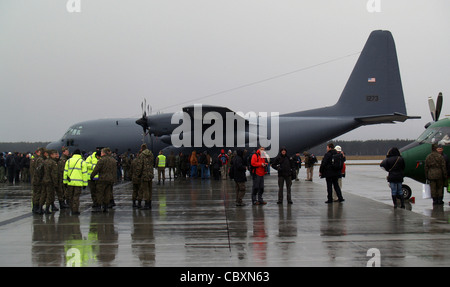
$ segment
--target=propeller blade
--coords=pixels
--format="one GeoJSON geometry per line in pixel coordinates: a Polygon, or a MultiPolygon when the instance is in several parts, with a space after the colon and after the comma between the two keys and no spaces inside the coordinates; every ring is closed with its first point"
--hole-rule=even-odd
{"type": "Polygon", "coordinates": [[[434,121],[436,121],[436,107],[434,101],[430,96],[428,99],[428,101],[429,107],[433,122],[434,121]]]}
{"type": "Polygon", "coordinates": [[[443,99],[442,93],[439,93],[437,100],[436,107],[436,111],[435,115],[436,117],[436,121],[440,120],[439,119],[440,114],[442,109],[443,99]]]}
{"type": "Polygon", "coordinates": [[[140,119],[136,120],[136,124],[142,126],[144,135],[145,136],[149,128],[148,125],[148,121],[146,107],[146,100],[145,97],[142,103],[141,101],[142,116],[140,119]]]}

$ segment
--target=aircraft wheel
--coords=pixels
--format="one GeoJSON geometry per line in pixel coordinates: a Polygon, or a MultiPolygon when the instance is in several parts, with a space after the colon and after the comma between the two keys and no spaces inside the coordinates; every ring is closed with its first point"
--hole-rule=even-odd
{"type": "Polygon", "coordinates": [[[403,195],[404,199],[408,199],[410,198],[412,194],[412,190],[411,189],[408,185],[402,185],[402,187],[403,195]]]}

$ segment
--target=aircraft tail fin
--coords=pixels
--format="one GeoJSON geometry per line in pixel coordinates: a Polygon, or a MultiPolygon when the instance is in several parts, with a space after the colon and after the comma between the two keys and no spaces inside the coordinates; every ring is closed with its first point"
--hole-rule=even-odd
{"type": "MultiPolygon", "coordinates": [[[[354,116],[361,119],[368,118],[375,120],[376,117],[381,116],[386,120],[386,115],[407,115],[403,92],[395,45],[392,35],[389,31],[376,30],[371,33],[362,51],[346,85],[337,103],[333,108],[336,114],[343,115],[354,116]]],[[[364,124],[376,123],[376,121],[365,121],[364,124]]]]}

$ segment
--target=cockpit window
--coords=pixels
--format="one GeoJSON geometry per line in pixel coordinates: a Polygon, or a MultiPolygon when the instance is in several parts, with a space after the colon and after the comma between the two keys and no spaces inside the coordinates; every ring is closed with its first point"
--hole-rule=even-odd
{"type": "Polygon", "coordinates": [[[436,128],[430,128],[425,131],[417,140],[418,142],[423,143],[437,144],[448,145],[450,146],[450,127],[440,127],[436,128]]]}
{"type": "Polygon", "coordinates": [[[82,128],[84,127],[80,126],[76,126],[74,127],[70,127],[67,132],[66,132],[64,136],[67,137],[73,136],[77,136],[81,134],[82,132],[82,128]]]}

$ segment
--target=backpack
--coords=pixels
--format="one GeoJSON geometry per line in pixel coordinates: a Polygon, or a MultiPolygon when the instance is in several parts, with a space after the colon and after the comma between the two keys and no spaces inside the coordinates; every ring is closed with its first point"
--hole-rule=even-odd
{"type": "Polygon", "coordinates": [[[248,165],[250,168],[250,174],[252,175],[256,174],[256,171],[257,167],[253,166],[251,163],[251,161],[254,155],[256,155],[256,156],[258,160],[258,156],[259,157],[257,153],[254,153],[250,155],[248,165]]]}
{"type": "Polygon", "coordinates": [[[310,159],[309,163],[312,164],[314,164],[318,162],[318,161],[315,155],[313,154],[312,153],[309,157],[310,159]]]}
{"type": "Polygon", "coordinates": [[[227,156],[225,154],[221,154],[220,156],[219,154],[219,160],[221,161],[222,165],[225,165],[227,162],[227,156]]]}
{"type": "Polygon", "coordinates": [[[343,157],[344,156],[340,153],[337,153],[332,155],[331,165],[333,170],[340,171],[342,170],[344,162],[343,157]]]}

